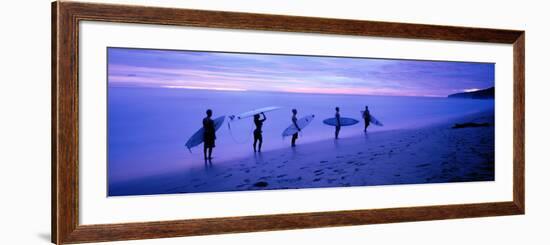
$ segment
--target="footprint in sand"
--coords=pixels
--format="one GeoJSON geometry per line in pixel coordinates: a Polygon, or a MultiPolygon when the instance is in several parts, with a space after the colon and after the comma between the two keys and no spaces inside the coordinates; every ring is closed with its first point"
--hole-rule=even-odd
{"type": "Polygon", "coordinates": [[[227,178],[232,176],[232,174],[227,174],[229,175],[224,176],[224,178],[227,178]]]}
{"type": "Polygon", "coordinates": [[[359,155],[363,154],[363,152],[358,152],[357,155],[359,155]]]}
{"type": "Polygon", "coordinates": [[[277,178],[281,178],[287,176],[286,174],[281,174],[283,175],[278,175],[277,178]]]}
{"type": "Polygon", "coordinates": [[[252,186],[257,187],[263,187],[261,188],[266,187],[268,186],[268,183],[264,181],[260,181],[258,182],[257,182],[252,186]]]}
{"type": "Polygon", "coordinates": [[[429,166],[432,164],[427,163],[425,164],[421,164],[415,166],[418,168],[420,168],[429,166]]]}
{"type": "Polygon", "coordinates": [[[317,182],[321,180],[323,178],[317,178],[313,180],[313,182],[317,182]]]}
{"type": "Polygon", "coordinates": [[[320,161],[320,163],[328,163],[328,161],[322,160],[324,161],[320,161]]]}

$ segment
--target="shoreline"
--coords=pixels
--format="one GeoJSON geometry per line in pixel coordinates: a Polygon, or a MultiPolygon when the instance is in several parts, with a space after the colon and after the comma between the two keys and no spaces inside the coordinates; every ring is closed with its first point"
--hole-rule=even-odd
{"type": "Polygon", "coordinates": [[[260,153],[230,161],[218,162],[214,158],[211,163],[189,170],[117,183],[110,183],[108,196],[144,195],[255,190],[289,189],[404,184],[436,183],[478,181],[494,181],[494,109],[467,115],[416,128],[386,130],[333,140],[325,140],[299,144],[294,148],[288,147],[260,153]],[[454,129],[450,128],[456,123],[466,122],[490,122],[490,127],[454,129]]]}

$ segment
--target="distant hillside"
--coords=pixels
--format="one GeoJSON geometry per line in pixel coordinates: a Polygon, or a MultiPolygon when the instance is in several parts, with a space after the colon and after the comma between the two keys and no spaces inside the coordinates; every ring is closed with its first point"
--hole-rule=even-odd
{"type": "Polygon", "coordinates": [[[492,88],[489,88],[472,92],[455,93],[455,94],[448,95],[448,98],[459,98],[478,99],[494,99],[495,95],[494,87],[490,87],[492,88]]]}

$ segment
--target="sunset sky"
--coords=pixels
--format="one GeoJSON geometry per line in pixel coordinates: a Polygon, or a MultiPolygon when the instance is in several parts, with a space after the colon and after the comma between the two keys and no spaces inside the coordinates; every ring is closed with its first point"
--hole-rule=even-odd
{"type": "Polygon", "coordinates": [[[264,91],[335,94],[350,94],[445,97],[449,94],[486,88],[494,86],[494,63],[477,63],[379,59],[357,58],[346,58],[315,56],[301,56],[205,52],[160,50],[108,48],[108,86],[141,87],[160,87],[176,89],[206,89],[232,91],[264,91]]]}

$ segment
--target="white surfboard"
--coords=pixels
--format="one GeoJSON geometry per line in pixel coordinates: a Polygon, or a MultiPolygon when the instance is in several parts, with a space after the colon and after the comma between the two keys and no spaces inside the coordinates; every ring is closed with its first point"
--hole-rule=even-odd
{"type": "MultiPolygon", "coordinates": [[[[302,129],[308,126],[313,120],[315,116],[312,114],[298,119],[296,123],[300,129],[302,129]]],[[[294,123],[293,123],[283,131],[282,136],[284,137],[292,135],[300,131],[295,127],[294,123]]]]}
{"type": "MultiPolygon", "coordinates": [[[[202,127],[192,135],[185,144],[189,151],[191,151],[190,149],[203,143],[204,139],[204,128],[202,127]]],[[[216,131],[220,128],[223,123],[225,119],[225,116],[221,116],[213,120],[214,122],[214,126],[216,131]]]]}
{"type": "MultiPolygon", "coordinates": [[[[340,121],[340,126],[351,126],[357,124],[359,121],[353,118],[341,117],[339,121],[340,121]]],[[[330,126],[336,126],[337,124],[337,120],[335,117],[331,117],[333,118],[330,118],[323,120],[323,123],[330,126]]]]}
{"type": "MultiPolygon", "coordinates": [[[[378,120],[371,114],[370,115],[370,122],[375,125],[378,126],[384,126],[383,123],[378,120]]],[[[363,117],[363,115],[365,111],[363,110],[361,110],[360,112],[361,114],[362,119],[363,117]]]]}
{"type": "Polygon", "coordinates": [[[280,107],[274,106],[270,106],[272,107],[268,107],[260,108],[250,111],[242,113],[238,115],[234,115],[230,116],[230,119],[233,120],[238,120],[246,118],[251,117],[257,114],[268,112],[280,109],[280,107]]]}

